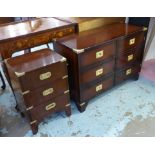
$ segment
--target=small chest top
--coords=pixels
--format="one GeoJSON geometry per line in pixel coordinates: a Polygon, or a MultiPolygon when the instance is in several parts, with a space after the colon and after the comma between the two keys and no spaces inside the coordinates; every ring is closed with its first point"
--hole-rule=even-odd
{"type": "Polygon", "coordinates": [[[61,62],[65,60],[65,58],[55,52],[50,49],[44,49],[36,52],[30,53],[20,56],[8,59],[7,61],[7,65],[9,65],[9,69],[10,68],[15,72],[20,72],[18,73],[25,72],[30,72],[41,68],[44,67],[54,64],[58,62],[61,62]]]}
{"type": "Polygon", "coordinates": [[[102,28],[94,29],[79,33],[80,34],[75,34],[71,36],[69,36],[59,40],[60,43],[65,46],[71,48],[69,49],[74,49],[78,50],[90,48],[90,47],[99,45],[108,41],[111,40],[121,37],[126,37],[133,34],[144,31],[143,30],[143,27],[138,27],[138,26],[121,23],[116,23],[118,24],[114,24],[103,26],[102,28]]]}

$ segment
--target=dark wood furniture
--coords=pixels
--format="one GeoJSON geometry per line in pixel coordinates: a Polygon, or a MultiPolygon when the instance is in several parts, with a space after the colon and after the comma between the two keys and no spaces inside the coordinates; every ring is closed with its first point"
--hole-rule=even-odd
{"type": "Polygon", "coordinates": [[[87,31],[60,39],[54,42],[54,47],[55,51],[67,58],[68,64],[68,69],[70,89],[71,98],[76,102],[78,108],[82,113],[85,109],[89,100],[117,84],[127,79],[131,78],[138,79],[139,74],[141,66],[142,58],[143,54],[143,50],[145,39],[144,35],[147,29],[144,27],[140,27],[132,25],[118,23],[105,26],[104,27],[87,31]]]}
{"type": "Polygon", "coordinates": [[[23,22],[16,23],[0,26],[0,49],[1,55],[3,59],[10,58],[14,52],[15,52],[26,49],[41,45],[53,41],[53,39],[58,38],[60,38],[67,35],[75,33],[74,32],[74,23],[70,23],[58,20],[54,18],[38,18],[36,19],[23,22]]]}
{"type": "Polygon", "coordinates": [[[38,131],[38,124],[47,116],[54,112],[61,111],[65,111],[67,116],[71,116],[71,110],[69,100],[69,96],[68,79],[66,59],[60,55],[54,52],[49,49],[44,49],[33,53],[29,53],[24,55],[13,58],[10,58],[4,61],[7,67],[11,81],[12,86],[18,106],[21,112],[26,115],[30,123],[32,130],[34,134],[38,131]]]}

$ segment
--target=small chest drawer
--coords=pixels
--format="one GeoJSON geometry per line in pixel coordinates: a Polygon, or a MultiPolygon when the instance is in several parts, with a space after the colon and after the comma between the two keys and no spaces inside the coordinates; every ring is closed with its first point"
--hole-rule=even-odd
{"type": "Polygon", "coordinates": [[[68,79],[58,79],[58,80],[52,83],[49,83],[41,87],[40,87],[33,91],[29,91],[23,92],[24,100],[27,102],[25,103],[27,107],[31,106],[33,106],[31,105],[36,106],[43,102],[52,99],[50,98],[54,98],[60,95],[65,93],[69,89],[68,86],[68,79]]]}
{"type": "Polygon", "coordinates": [[[138,75],[140,71],[140,67],[139,64],[136,65],[128,67],[127,68],[120,71],[116,72],[116,81],[115,82],[116,84],[121,82],[129,78],[137,75],[137,73],[138,75]]]}
{"type": "Polygon", "coordinates": [[[82,84],[84,84],[90,82],[94,80],[96,80],[101,77],[102,77],[107,74],[110,73],[112,73],[114,70],[114,66],[115,62],[113,58],[112,60],[99,66],[95,67],[83,72],[82,73],[80,76],[80,80],[82,84]]]}
{"type": "Polygon", "coordinates": [[[65,95],[63,95],[56,98],[54,100],[52,99],[42,103],[42,104],[36,107],[29,110],[29,112],[31,116],[32,121],[40,121],[45,117],[46,117],[52,113],[55,112],[61,111],[65,109],[65,106],[70,106],[69,101],[69,95],[67,94],[65,95]]]}
{"type": "Polygon", "coordinates": [[[117,43],[118,49],[118,51],[122,52],[123,51],[128,50],[140,44],[144,41],[144,33],[142,32],[140,33],[136,33],[138,34],[131,35],[128,37],[122,39],[118,39],[117,43]]]}
{"type": "Polygon", "coordinates": [[[123,52],[119,53],[116,61],[116,67],[117,69],[121,69],[121,68],[131,64],[134,63],[140,62],[141,58],[143,53],[141,48],[135,48],[131,50],[130,50],[127,52],[123,52]]]}
{"type": "Polygon", "coordinates": [[[81,98],[82,102],[83,102],[92,98],[108,89],[112,87],[114,83],[114,78],[113,76],[109,76],[107,79],[100,82],[93,86],[89,86],[91,87],[84,89],[86,90],[83,90],[81,94],[81,98]]]}
{"type": "Polygon", "coordinates": [[[96,63],[100,61],[102,61],[109,58],[113,57],[115,53],[115,44],[113,41],[112,43],[103,45],[99,47],[86,51],[85,52],[81,54],[80,61],[81,66],[85,66],[90,65],[96,63]]]}
{"type": "Polygon", "coordinates": [[[26,73],[24,76],[19,77],[19,81],[20,79],[22,91],[32,90],[36,88],[44,85],[51,82],[56,80],[57,79],[61,78],[67,74],[67,71],[66,62],[59,62],[54,64],[53,64],[49,66],[42,68],[39,69],[35,71],[26,73]]]}

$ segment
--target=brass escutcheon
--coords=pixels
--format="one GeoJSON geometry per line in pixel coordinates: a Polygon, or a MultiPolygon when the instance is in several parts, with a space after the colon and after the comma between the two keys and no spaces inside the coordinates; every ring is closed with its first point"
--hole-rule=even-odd
{"type": "Polygon", "coordinates": [[[129,45],[131,45],[135,44],[135,38],[133,38],[129,40],[129,45]]]}
{"type": "Polygon", "coordinates": [[[131,74],[132,70],[131,68],[126,70],[126,75],[127,75],[131,74]]]}
{"type": "Polygon", "coordinates": [[[96,87],[96,92],[100,91],[101,89],[102,91],[102,84],[101,84],[97,86],[96,87]]]}
{"type": "Polygon", "coordinates": [[[133,54],[129,55],[128,56],[128,61],[131,61],[133,58],[133,54]]]}
{"type": "Polygon", "coordinates": [[[102,74],[103,74],[103,68],[96,70],[96,76],[98,76],[102,74]]]}
{"type": "Polygon", "coordinates": [[[51,77],[51,72],[48,72],[41,74],[39,78],[41,79],[39,80],[45,80],[51,77]]]}
{"type": "Polygon", "coordinates": [[[44,95],[42,96],[46,96],[53,93],[54,89],[53,91],[53,88],[49,88],[49,89],[44,90],[42,94],[44,95]]]}
{"type": "Polygon", "coordinates": [[[56,103],[52,103],[50,104],[45,107],[46,111],[47,111],[55,107],[56,105],[56,103]]]}
{"type": "Polygon", "coordinates": [[[101,58],[104,54],[104,50],[102,50],[97,52],[96,53],[96,59],[99,58],[101,58]]]}

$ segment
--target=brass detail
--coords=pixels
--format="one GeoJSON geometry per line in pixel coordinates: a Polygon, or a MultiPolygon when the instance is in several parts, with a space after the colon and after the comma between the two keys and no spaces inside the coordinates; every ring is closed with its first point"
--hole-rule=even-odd
{"type": "Polygon", "coordinates": [[[133,58],[133,54],[129,55],[128,56],[128,61],[131,61],[133,58]]]}
{"type": "Polygon", "coordinates": [[[68,78],[68,75],[66,75],[61,78],[63,79],[68,78]]]}
{"type": "Polygon", "coordinates": [[[63,32],[61,30],[59,33],[58,31],[58,36],[61,37],[63,36],[63,32]]]}
{"type": "Polygon", "coordinates": [[[33,109],[33,106],[29,107],[26,109],[27,111],[33,109]]]}
{"type": "Polygon", "coordinates": [[[102,84],[101,84],[97,86],[96,87],[96,92],[100,91],[101,89],[102,91],[102,84]]]}
{"type": "Polygon", "coordinates": [[[103,68],[96,70],[96,76],[98,76],[102,74],[103,74],[103,68]]]}
{"type": "Polygon", "coordinates": [[[53,88],[49,88],[49,89],[44,90],[42,94],[44,95],[42,96],[46,96],[53,93],[54,89],[53,91],[53,88]]]}
{"type": "Polygon", "coordinates": [[[127,75],[131,74],[132,70],[131,68],[126,70],[126,75],[127,75]]]}
{"type": "Polygon", "coordinates": [[[66,106],[67,107],[71,105],[69,104],[68,104],[64,106],[66,106]]]}
{"type": "Polygon", "coordinates": [[[23,95],[30,93],[30,91],[28,90],[24,92],[22,92],[22,96],[23,95]]]}
{"type": "Polygon", "coordinates": [[[78,54],[85,52],[84,51],[84,49],[74,49],[73,47],[73,51],[78,54]]]}
{"type": "Polygon", "coordinates": [[[40,80],[45,80],[51,77],[51,72],[47,72],[45,73],[44,73],[39,76],[40,80]]]}
{"type": "Polygon", "coordinates": [[[64,95],[65,94],[69,93],[69,90],[65,90],[67,91],[64,91],[64,95]]]}
{"type": "Polygon", "coordinates": [[[65,60],[67,59],[63,57],[60,61],[63,62],[67,61],[65,60]]]}
{"type": "Polygon", "coordinates": [[[69,32],[73,32],[73,29],[71,28],[70,27],[69,32]]]}
{"type": "Polygon", "coordinates": [[[35,121],[30,122],[31,125],[37,122],[37,120],[33,120],[35,121]]]}
{"type": "Polygon", "coordinates": [[[79,105],[81,106],[85,105],[85,102],[84,102],[79,105]]]}
{"type": "Polygon", "coordinates": [[[104,50],[103,50],[96,52],[96,59],[101,58],[104,54],[104,50]]]}
{"type": "Polygon", "coordinates": [[[47,111],[55,107],[56,105],[56,103],[52,103],[50,104],[45,107],[46,111],[47,111]]]}
{"type": "Polygon", "coordinates": [[[143,31],[147,31],[149,29],[147,27],[143,27],[143,31]]]}
{"type": "Polygon", "coordinates": [[[24,76],[25,74],[25,72],[20,72],[22,73],[18,72],[15,72],[15,75],[18,77],[24,76]]]}
{"type": "Polygon", "coordinates": [[[129,40],[129,45],[131,45],[135,44],[135,38],[133,38],[129,40]]]}

